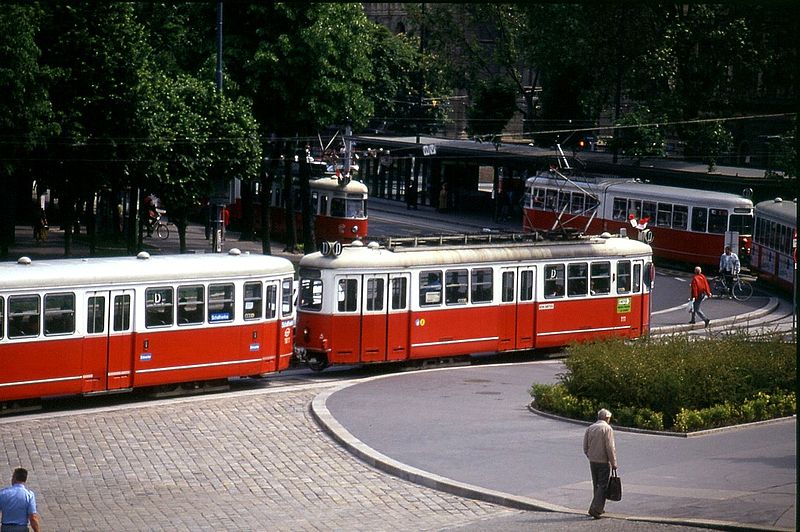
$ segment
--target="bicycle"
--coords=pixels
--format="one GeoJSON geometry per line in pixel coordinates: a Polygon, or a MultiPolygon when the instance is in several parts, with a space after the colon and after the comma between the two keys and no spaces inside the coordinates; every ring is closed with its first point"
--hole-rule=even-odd
{"type": "Polygon", "coordinates": [[[742,279],[738,274],[734,275],[732,289],[729,289],[728,285],[724,276],[720,274],[714,279],[713,292],[716,297],[723,297],[731,295],[735,299],[738,301],[746,301],[750,299],[753,293],[753,287],[749,282],[742,279]]]}
{"type": "Polygon", "coordinates": [[[143,226],[147,237],[152,237],[154,233],[159,239],[164,240],[168,238],[170,231],[168,225],[162,220],[161,213],[157,211],[157,216],[149,218],[147,221],[144,221],[143,226]]]}

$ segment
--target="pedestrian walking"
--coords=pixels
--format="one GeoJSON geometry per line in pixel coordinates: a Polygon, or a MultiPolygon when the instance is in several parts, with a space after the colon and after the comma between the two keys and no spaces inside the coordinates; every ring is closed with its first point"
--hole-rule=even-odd
{"type": "Polygon", "coordinates": [[[732,252],[731,246],[725,246],[724,252],[720,257],[719,270],[724,279],[728,297],[732,299],[732,292],[734,277],[740,273],[740,261],[737,255],[732,252]]]}
{"type": "Polygon", "coordinates": [[[10,486],[0,490],[0,514],[2,521],[0,532],[28,532],[30,526],[34,532],[39,532],[39,519],[36,506],[35,494],[25,486],[28,474],[27,470],[23,468],[16,468],[13,473],[10,486]]]}
{"type": "Polygon", "coordinates": [[[701,267],[696,266],[694,270],[694,275],[692,279],[690,287],[691,289],[692,309],[690,323],[694,324],[696,321],[695,317],[698,316],[705,322],[705,326],[708,327],[710,321],[701,309],[701,304],[705,298],[710,297],[711,293],[710,287],[706,277],[702,272],[701,267]]]}
{"type": "Polygon", "coordinates": [[[448,196],[447,185],[446,183],[442,183],[439,193],[438,202],[438,211],[443,213],[447,211],[448,205],[448,196]]]}
{"type": "Polygon", "coordinates": [[[616,471],[618,467],[613,429],[610,424],[611,412],[604,408],[597,412],[597,421],[586,429],[583,442],[583,450],[589,461],[593,490],[593,498],[587,514],[598,520],[604,512],[607,488],[612,469],[616,471]]]}

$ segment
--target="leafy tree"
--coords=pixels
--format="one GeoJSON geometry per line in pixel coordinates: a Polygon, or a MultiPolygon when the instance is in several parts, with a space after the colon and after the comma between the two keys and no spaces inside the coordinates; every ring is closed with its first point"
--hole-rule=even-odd
{"type": "Polygon", "coordinates": [[[478,136],[490,134],[499,134],[516,109],[516,88],[500,79],[495,79],[479,85],[473,93],[472,102],[468,110],[468,125],[470,133],[478,136]]]}
{"type": "Polygon", "coordinates": [[[42,11],[36,6],[10,4],[0,10],[0,88],[3,97],[0,106],[0,183],[5,192],[0,203],[0,257],[7,257],[10,245],[13,241],[16,215],[15,192],[19,189],[18,176],[27,174],[32,166],[23,162],[28,158],[35,148],[40,147],[46,135],[58,133],[58,125],[54,123],[47,87],[52,73],[40,61],[40,50],[35,40],[41,21],[42,11]]]}
{"type": "Polygon", "coordinates": [[[619,134],[612,140],[611,145],[613,149],[618,150],[624,155],[636,159],[637,166],[645,156],[663,156],[665,149],[665,128],[658,123],[666,121],[663,116],[657,116],[644,106],[637,106],[634,110],[624,115],[616,125],[619,127],[619,134]]]}

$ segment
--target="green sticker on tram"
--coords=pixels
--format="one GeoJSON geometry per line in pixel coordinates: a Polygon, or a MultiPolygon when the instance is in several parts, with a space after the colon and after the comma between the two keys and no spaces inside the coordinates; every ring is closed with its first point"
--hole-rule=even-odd
{"type": "Polygon", "coordinates": [[[617,313],[629,313],[631,310],[631,297],[622,297],[617,299],[617,313]]]}

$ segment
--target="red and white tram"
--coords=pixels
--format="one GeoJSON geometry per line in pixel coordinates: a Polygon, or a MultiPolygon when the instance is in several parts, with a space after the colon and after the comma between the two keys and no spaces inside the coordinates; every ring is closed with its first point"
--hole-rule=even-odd
{"type": "Polygon", "coordinates": [[[308,254],[300,260],[298,322],[295,339],[297,356],[319,371],[329,364],[359,364],[535,349],[610,336],[637,337],[649,331],[650,283],[653,274],[651,248],[642,242],[619,237],[582,237],[575,241],[551,242],[535,241],[536,235],[505,235],[438,237],[392,240],[387,245],[355,243],[342,247],[340,255],[308,254]]]}
{"type": "Polygon", "coordinates": [[[586,233],[617,232],[624,228],[633,236],[642,231],[650,231],[640,236],[649,238],[655,257],[717,268],[726,240],[739,242],[739,256],[745,260],[749,257],[753,222],[753,204],[751,200],[734,194],[649,184],[629,179],[594,177],[566,177],[553,173],[546,173],[527,179],[524,209],[523,230],[552,230],[564,228],[586,233]]]}
{"type": "Polygon", "coordinates": [[[195,389],[229,377],[261,375],[286,369],[291,361],[295,312],[293,306],[294,266],[286,259],[268,256],[243,254],[233,250],[228,254],[153,256],[77,259],[31,261],[26,258],[0,265],[0,408],[9,408],[17,401],[69,394],[87,395],[129,391],[135,388],[192,383],[195,389]]]}
{"type": "Polygon", "coordinates": [[[755,207],[755,224],[750,265],[751,272],[756,273],[760,280],[764,280],[784,290],[791,290],[794,285],[794,271],[796,259],[797,219],[797,200],[786,201],[779,198],[758,203],[755,207]]]}
{"type": "MultiPolygon", "coordinates": [[[[309,186],[311,195],[310,202],[314,217],[314,229],[316,242],[337,241],[347,243],[367,237],[368,221],[367,207],[368,189],[366,185],[358,181],[345,177],[322,177],[310,180],[309,186]]],[[[286,213],[282,187],[277,182],[271,193],[270,224],[274,235],[284,236],[286,231],[286,213]]],[[[302,216],[300,210],[299,186],[295,185],[294,190],[295,222],[299,232],[302,225],[302,216]]],[[[231,206],[231,218],[235,221],[241,219],[242,213],[241,197],[231,206]]],[[[256,226],[260,226],[260,199],[257,194],[254,207],[256,226]]]]}

